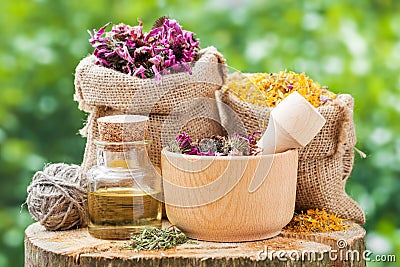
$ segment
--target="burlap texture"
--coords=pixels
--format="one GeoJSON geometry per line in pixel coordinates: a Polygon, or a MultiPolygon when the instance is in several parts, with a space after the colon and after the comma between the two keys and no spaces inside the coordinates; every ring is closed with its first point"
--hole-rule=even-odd
{"type": "MultiPolygon", "coordinates": [[[[325,117],[326,123],[321,130],[306,147],[299,149],[298,181],[296,199],[296,209],[301,210],[313,208],[324,208],[328,211],[336,214],[341,217],[353,220],[359,223],[365,223],[365,214],[358,204],[347,195],[345,191],[345,183],[351,172],[354,160],[354,148],[356,141],[355,130],[353,120],[353,98],[347,94],[342,94],[328,104],[317,108],[320,113],[325,117]]],[[[217,99],[227,105],[220,105],[219,110],[222,125],[225,125],[228,121],[232,121],[229,109],[236,113],[237,119],[233,124],[243,124],[245,129],[245,133],[249,134],[257,130],[264,132],[268,124],[270,109],[257,107],[247,103],[241,100],[228,91],[220,91],[216,93],[217,99]]]]}
{"type": "Polygon", "coordinates": [[[149,117],[147,137],[153,141],[149,155],[153,163],[159,168],[161,149],[181,131],[186,131],[194,138],[200,138],[206,135],[221,134],[223,130],[218,122],[219,116],[215,101],[209,101],[215,98],[215,91],[221,88],[226,78],[226,66],[224,57],[213,46],[201,50],[199,60],[192,65],[192,74],[186,72],[164,75],[160,82],[153,79],[142,79],[125,74],[94,64],[93,56],[86,57],[78,64],[75,74],[75,91],[74,98],[79,104],[79,109],[90,112],[86,125],[80,132],[87,140],[82,166],[84,173],[96,163],[96,150],[93,141],[99,138],[97,123],[97,118],[110,115],[129,114],[145,115],[149,117]]]}
{"type": "Polygon", "coordinates": [[[338,153],[337,154],[321,159],[308,160],[299,162],[296,201],[296,210],[306,210],[312,208],[324,209],[335,214],[340,217],[351,219],[358,223],[365,224],[365,217],[364,213],[357,203],[346,194],[345,187],[349,172],[344,169],[349,168],[343,163],[347,160],[345,156],[338,153]]]}

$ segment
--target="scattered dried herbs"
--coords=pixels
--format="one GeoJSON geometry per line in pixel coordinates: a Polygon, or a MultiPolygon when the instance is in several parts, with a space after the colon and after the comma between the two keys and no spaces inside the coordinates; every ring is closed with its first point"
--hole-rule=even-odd
{"type": "Polygon", "coordinates": [[[279,104],[283,99],[294,91],[296,91],[305,97],[314,107],[318,107],[337,97],[335,96],[337,95],[329,91],[327,86],[322,86],[308,77],[305,73],[299,73],[282,71],[278,73],[257,73],[249,74],[235,73],[228,79],[227,84],[223,87],[225,91],[229,90],[244,101],[257,106],[264,107],[270,107],[272,108],[279,104]]]}
{"type": "Polygon", "coordinates": [[[326,212],[323,208],[322,210],[316,209],[310,209],[305,213],[302,212],[295,214],[289,224],[284,227],[284,230],[295,232],[307,233],[324,232],[341,231],[346,230],[349,226],[349,224],[344,224],[345,220],[336,216],[336,215],[326,212]]]}
{"type": "Polygon", "coordinates": [[[228,137],[216,136],[212,136],[209,138],[204,138],[199,141],[195,141],[185,132],[178,134],[176,138],[168,143],[167,147],[169,151],[182,154],[206,156],[246,156],[259,154],[261,150],[257,145],[256,135],[258,135],[262,132],[256,131],[248,137],[243,136],[239,134],[234,134],[228,137]]]}
{"type": "Polygon", "coordinates": [[[189,63],[196,61],[198,56],[199,47],[199,43],[196,39],[193,32],[183,30],[177,21],[166,17],[161,17],[155,22],[151,31],[147,33],[143,33],[143,22],[138,18],[139,25],[133,27],[122,23],[113,26],[109,32],[105,29],[112,23],[108,23],[98,30],[88,31],[91,37],[89,40],[94,49],[93,53],[97,58],[96,64],[122,72],[136,77],[145,78],[155,77],[158,81],[162,74],[173,73],[187,70],[191,73],[189,63]]]}
{"type": "Polygon", "coordinates": [[[143,250],[159,250],[172,248],[185,243],[189,241],[189,240],[179,229],[174,226],[172,226],[164,229],[160,229],[155,227],[150,227],[143,229],[140,233],[133,235],[128,243],[124,246],[122,248],[132,249],[137,252],[143,250]]]}

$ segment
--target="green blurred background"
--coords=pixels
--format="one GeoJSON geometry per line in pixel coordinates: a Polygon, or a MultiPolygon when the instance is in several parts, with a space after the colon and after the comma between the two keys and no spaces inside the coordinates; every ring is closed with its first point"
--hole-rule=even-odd
{"type": "MultiPolygon", "coordinates": [[[[34,172],[43,168],[44,164],[50,162],[81,163],[85,142],[77,133],[87,116],[79,111],[72,97],[74,92],[74,69],[81,59],[92,51],[88,41],[89,36],[86,30],[100,27],[108,21],[136,25],[138,16],[143,20],[146,32],[157,17],[167,15],[178,20],[185,29],[196,32],[202,47],[214,45],[225,55],[231,67],[248,72],[277,72],[284,69],[307,73],[312,79],[330,87],[333,92],[353,94],[355,101],[355,118],[358,141],[357,146],[369,156],[362,160],[357,154],[353,172],[347,186],[347,192],[360,203],[367,215],[367,248],[378,254],[395,254],[400,263],[400,74],[400,1],[393,0],[261,1],[232,0],[208,1],[160,0],[156,1],[74,0],[15,0],[1,2],[0,19],[0,133],[0,266],[22,266],[24,229],[33,222],[26,207],[20,208],[26,197],[26,189],[34,172]]],[[[369,266],[396,266],[396,264],[370,263],[369,266]]]]}

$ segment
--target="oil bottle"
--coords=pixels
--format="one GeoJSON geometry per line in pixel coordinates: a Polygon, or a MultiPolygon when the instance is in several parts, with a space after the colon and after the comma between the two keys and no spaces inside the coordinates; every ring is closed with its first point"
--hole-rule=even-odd
{"type": "Polygon", "coordinates": [[[95,141],[97,148],[97,165],[90,169],[87,174],[88,182],[88,231],[93,237],[104,239],[129,239],[131,234],[141,231],[145,226],[161,227],[161,214],[162,180],[155,170],[149,159],[147,151],[151,142],[144,139],[144,121],[148,120],[146,116],[130,115],[118,115],[103,117],[98,119],[100,139],[95,141]]]}

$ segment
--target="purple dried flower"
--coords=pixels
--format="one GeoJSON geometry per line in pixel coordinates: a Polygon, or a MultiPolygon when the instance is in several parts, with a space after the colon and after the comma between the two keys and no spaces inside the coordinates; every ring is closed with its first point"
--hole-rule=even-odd
{"type": "Polygon", "coordinates": [[[108,27],[109,24],[110,26],[110,22],[108,23],[102,27],[97,31],[94,28],[93,31],[93,35],[89,30],[88,32],[91,37],[89,40],[90,44],[94,45],[98,42],[100,42],[100,44],[107,41],[107,38],[102,38],[103,33],[104,34],[106,27],[108,27]]]}
{"type": "Polygon", "coordinates": [[[181,140],[180,147],[182,150],[185,150],[186,147],[190,147],[191,145],[191,141],[193,140],[189,137],[187,138],[182,141],[181,140]]]}
{"type": "Polygon", "coordinates": [[[146,78],[145,74],[144,74],[146,70],[143,66],[139,66],[134,72],[133,75],[137,77],[146,78]]]}
{"type": "Polygon", "coordinates": [[[192,144],[192,139],[187,133],[183,132],[183,133],[177,135],[175,139],[175,140],[172,141],[168,143],[168,147],[171,152],[187,154],[195,155],[199,154],[196,146],[192,144]]]}
{"type": "Polygon", "coordinates": [[[160,81],[162,76],[161,75],[156,66],[157,65],[153,65],[152,68],[153,71],[155,75],[155,79],[156,81],[160,81]]]}
{"type": "Polygon", "coordinates": [[[322,105],[326,103],[330,100],[332,99],[328,96],[322,95],[321,96],[320,94],[319,99],[322,105]]]}
{"type": "MultiPolygon", "coordinates": [[[[187,133],[183,132],[176,137],[176,141],[178,142],[180,150],[183,152],[181,153],[189,154],[187,153],[192,153],[195,147],[195,146],[192,145],[192,139],[187,133]]],[[[196,153],[197,155],[197,151],[196,149],[196,153]]]]}
{"type": "Polygon", "coordinates": [[[199,152],[197,147],[193,146],[190,151],[189,151],[184,154],[193,155],[199,155],[199,152]]]}
{"type": "Polygon", "coordinates": [[[165,59],[164,65],[160,67],[170,68],[174,71],[180,71],[189,69],[187,63],[193,62],[196,58],[199,47],[199,42],[195,40],[193,32],[186,31],[182,30],[180,26],[176,20],[164,19],[162,25],[151,30],[146,36],[145,41],[153,45],[155,53],[161,53],[164,55],[165,59]]]}
{"type": "Polygon", "coordinates": [[[260,135],[261,133],[261,131],[255,131],[249,136],[248,140],[250,144],[254,144],[254,146],[257,142],[256,137],[256,135],[260,135]]]}
{"type": "Polygon", "coordinates": [[[142,78],[154,77],[159,81],[162,74],[172,73],[180,71],[187,71],[191,74],[191,69],[189,63],[194,62],[197,57],[199,49],[199,43],[195,38],[193,32],[182,30],[177,21],[163,17],[156,21],[155,26],[149,33],[143,33],[143,23],[139,20],[139,25],[134,27],[121,23],[117,25],[113,25],[111,31],[106,32],[106,28],[111,24],[108,23],[99,29],[89,33],[91,37],[89,40],[94,49],[93,53],[97,59],[97,64],[120,71],[127,74],[142,78]]]}
{"type": "Polygon", "coordinates": [[[109,67],[113,64],[111,63],[106,60],[102,58],[98,58],[99,62],[108,67],[109,67]]]}
{"type": "Polygon", "coordinates": [[[184,132],[182,133],[177,135],[176,140],[176,141],[181,142],[186,139],[189,138],[190,138],[186,132],[184,132]]]}

